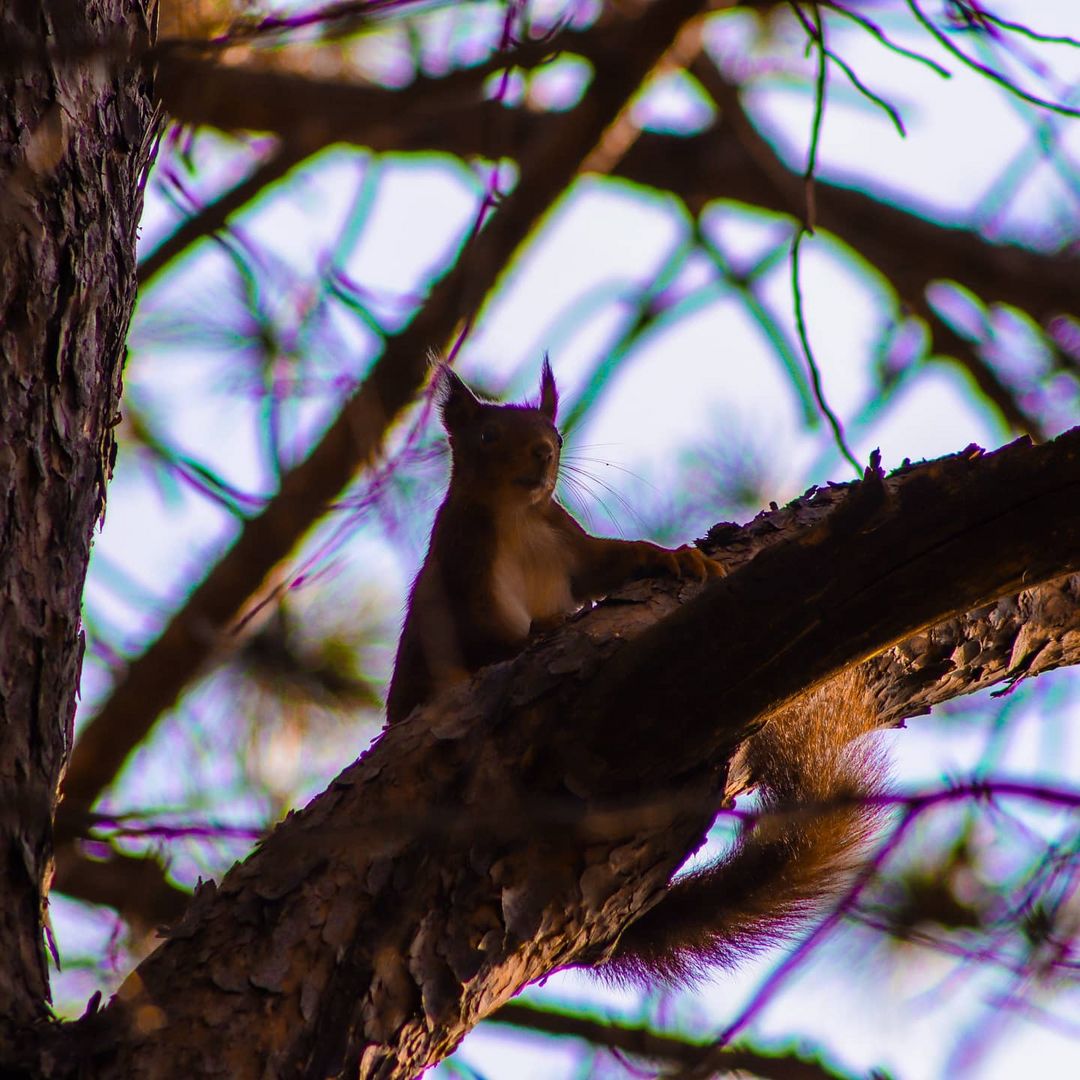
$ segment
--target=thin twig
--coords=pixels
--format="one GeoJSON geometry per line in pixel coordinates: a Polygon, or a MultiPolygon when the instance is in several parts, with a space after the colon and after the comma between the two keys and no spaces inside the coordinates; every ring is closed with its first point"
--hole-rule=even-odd
{"type": "Polygon", "coordinates": [[[921,9],[915,0],[906,0],[908,6],[917,20],[938,42],[947,51],[968,67],[1001,86],[1011,93],[1033,104],[1067,116],[1080,117],[1080,109],[1071,107],[1039,97],[1023,89],[1010,79],[996,70],[973,59],[955,45],[949,38],[921,9]]]}
{"type": "MultiPolygon", "coordinates": [[[[710,1047],[691,1040],[655,1031],[647,1026],[621,1023],[608,1019],[599,1019],[560,1009],[543,1008],[527,1003],[511,1002],[486,1019],[485,1023],[505,1024],[550,1035],[577,1038],[597,1046],[630,1055],[684,1065],[694,1065],[710,1047]]],[[[746,1071],[768,1080],[841,1080],[849,1075],[825,1063],[820,1054],[811,1056],[803,1048],[793,1052],[788,1046],[771,1053],[768,1047],[744,1045],[724,1050],[722,1068],[725,1073],[746,1071]]]]}
{"type": "Polygon", "coordinates": [[[944,79],[951,79],[952,73],[940,63],[925,55],[900,45],[890,39],[878,25],[865,16],[831,0],[820,0],[821,5],[836,13],[853,21],[879,41],[884,47],[906,58],[922,64],[944,79]]]}
{"type": "Polygon", "coordinates": [[[1047,44],[1058,44],[1080,48],[1080,39],[1073,38],[1065,35],[1052,35],[1042,34],[1025,25],[1007,20],[974,3],[964,4],[976,13],[980,21],[993,24],[1001,28],[1024,36],[1032,40],[1047,44]]]}

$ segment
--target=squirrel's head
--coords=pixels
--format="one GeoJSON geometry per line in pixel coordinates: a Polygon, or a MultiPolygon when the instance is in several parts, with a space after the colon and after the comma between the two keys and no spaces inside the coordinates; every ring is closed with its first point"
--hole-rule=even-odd
{"type": "Polygon", "coordinates": [[[557,476],[562,439],[555,425],[558,401],[557,387],[546,355],[541,373],[539,404],[498,405],[480,400],[448,366],[441,366],[441,416],[450,441],[454,484],[467,488],[471,496],[488,499],[499,505],[534,505],[551,499],[557,476]]]}

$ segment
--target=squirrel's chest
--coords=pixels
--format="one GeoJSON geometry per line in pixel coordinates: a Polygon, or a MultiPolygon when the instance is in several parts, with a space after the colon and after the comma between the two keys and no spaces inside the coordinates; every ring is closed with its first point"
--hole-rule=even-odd
{"type": "Polygon", "coordinates": [[[494,613],[507,632],[515,637],[525,638],[534,622],[568,614],[578,608],[571,591],[572,553],[562,535],[543,521],[511,521],[500,522],[490,585],[494,613]]]}

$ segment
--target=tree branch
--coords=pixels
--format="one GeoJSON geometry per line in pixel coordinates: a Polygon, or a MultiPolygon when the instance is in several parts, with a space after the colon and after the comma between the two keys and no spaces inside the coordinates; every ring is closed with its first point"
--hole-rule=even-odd
{"type": "MultiPolygon", "coordinates": [[[[444,151],[458,157],[518,158],[563,119],[479,99],[482,82],[469,68],[441,79],[420,79],[400,92],[310,79],[283,73],[244,69],[179,58],[173,63],[198,65],[202,85],[226,79],[236,92],[197,95],[206,108],[195,109],[165,90],[165,100],[182,119],[274,132],[310,147],[343,141],[381,151],[444,151]],[[297,126],[287,122],[297,102],[297,126]]],[[[835,235],[882,272],[907,304],[930,323],[936,346],[958,358],[1013,428],[1043,437],[1038,423],[966,342],[943,338],[923,299],[928,285],[935,280],[955,280],[983,299],[1020,308],[1045,325],[1057,314],[1080,314],[1074,283],[1080,270],[1074,254],[1033,252],[1012,244],[992,244],[968,229],[942,224],[856,190],[819,179],[815,182],[817,224],[835,235]]],[[[689,66],[724,111],[724,123],[693,137],[644,133],[611,174],[679,195],[696,214],[713,199],[729,199],[797,217],[802,213],[802,178],[784,163],[742,110],[738,87],[726,80],[706,55],[689,66]]],[[[569,30],[549,44],[549,55],[561,47],[586,56],[603,56],[601,38],[569,30]]],[[[526,67],[538,63],[537,50],[530,45],[527,52],[500,61],[526,67]]],[[[171,84],[184,88],[182,65],[171,84]]]]}
{"type": "MultiPolygon", "coordinates": [[[[819,179],[815,182],[817,223],[876,266],[912,308],[926,318],[924,291],[933,280],[955,280],[988,302],[1014,305],[1044,324],[1058,314],[1080,315],[1073,283],[1080,271],[1077,258],[1070,253],[1035,252],[1015,245],[991,243],[967,228],[937,222],[854,189],[819,179]]],[[[469,95],[441,97],[440,80],[431,80],[406,91],[354,88],[365,99],[349,108],[334,108],[341,86],[265,72],[250,73],[251,79],[283,80],[281,87],[265,89],[266,96],[230,93],[222,126],[271,130],[290,138],[301,134],[279,119],[288,112],[265,109],[262,103],[286,92],[292,101],[311,101],[300,111],[306,119],[317,115],[323,143],[348,142],[378,151],[445,152],[464,157],[515,157],[563,120],[560,116],[507,108],[495,101],[470,100],[469,95]]],[[[737,87],[726,80],[704,54],[690,67],[720,104],[725,120],[707,132],[689,137],[644,133],[611,174],[679,195],[695,213],[716,199],[729,199],[798,218],[803,210],[803,178],[788,168],[742,110],[737,87]]],[[[1038,434],[1037,420],[997,395],[992,398],[1010,423],[1038,434]]],[[[966,354],[958,358],[969,366],[986,362],[966,354]]],[[[241,69],[229,69],[228,78],[246,78],[241,69]]],[[[989,385],[984,375],[975,375],[981,386],[989,385]]],[[[593,48],[586,42],[576,51],[587,52],[593,48]]]]}
{"type": "MultiPolygon", "coordinates": [[[[877,697],[882,724],[892,725],[906,717],[927,713],[935,705],[1006,681],[1009,690],[1019,681],[1059,667],[1080,664],[1080,574],[1072,574],[1010,595],[952,618],[945,619],[880,654],[867,664],[866,677],[877,697]]],[[[113,906],[138,929],[169,923],[182,912],[191,895],[168,882],[156,860],[124,856],[122,866],[89,858],[68,846],[58,853],[55,888],[74,897],[113,906]],[[127,866],[148,860],[150,867],[127,866]]],[[[745,526],[720,525],[711,530],[705,545],[722,558],[730,571],[737,570],[763,551],[788,541],[798,541],[820,525],[849,494],[853,484],[832,484],[823,489],[815,488],[782,508],[766,510],[745,526]]],[[[619,609],[618,634],[627,637],[640,630],[642,613],[619,609]]],[[[674,599],[667,608],[655,596],[647,610],[649,626],[665,610],[674,610],[674,599]]],[[[728,785],[732,794],[741,788],[741,777],[728,785]]]]}
{"type": "MultiPolygon", "coordinates": [[[[626,716],[636,715],[648,733],[651,717],[666,717],[666,742],[647,753],[648,769],[665,776],[697,768],[703,744],[717,753],[726,736],[716,731],[716,702],[738,718],[762,714],[771,702],[786,700],[851,663],[860,662],[943,618],[952,617],[1026,585],[1080,569],[1080,431],[1079,427],[1047,445],[1047,455],[1019,442],[987,455],[977,449],[895,473],[888,483],[868,475],[818,526],[800,540],[765,550],[740,574],[713,582],[703,595],[630,644],[605,670],[576,708],[575,717],[588,731],[592,753],[578,753],[592,788],[602,790],[606,776],[621,778],[628,762],[643,762],[642,748],[626,731],[626,716]],[[825,549],[843,573],[805,576],[804,548],[825,549]],[[723,663],[718,663],[717,642],[734,625],[739,631],[724,641],[723,663]],[[808,593],[812,602],[792,607],[790,595],[808,593]],[[674,679],[656,679],[656,666],[674,679]]],[[[652,791],[652,777],[648,771],[637,778],[652,791]]]]}
{"type": "MultiPolygon", "coordinates": [[[[1080,270],[1080,260],[1070,253],[1039,253],[1016,245],[991,243],[967,228],[938,223],[854,189],[816,179],[816,226],[832,233],[878,268],[903,298],[921,296],[932,280],[956,280],[986,301],[1014,305],[1044,324],[1057,314],[1078,312],[1077,293],[1071,286],[1080,270]]],[[[687,138],[644,133],[613,174],[680,195],[694,213],[716,198],[725,198],[799,218],[803,211],[803,178],[789,169],[747,119],[745,126],[737,122],[737,87],[720,100],[730,124],[687,138]]]]}
{"type": "Polygon", "coordinates": [[[269,158],[257,166],[250,176],[226,191],[184,221],[154,249],[141,259],[138,265],[138,285],[144,289],[154,277],[197,241],[216,232],[225,225],[229,217],[257,197],[267,188],[282,178],[294,167],[304,160],[307,155],[290,144],[281,144],[269,158]]]}
{"type": "Polygon", "coordinates": [[[128,855],[112,850],[103,858],[92,858],[72,845],[65,845],[57,849],[53,890],[84,901],[113,908],[138,937],[150,934],[158,928],[175,922],[181,917],[192,895],[169,882],[160,863],[154,857],[128,855]]]}
{"type": "MultiPolygon", "coordinates": [[[[934,248],[920,249],[917,257],[908,234],[898,229],[889,244],[867,244],[860,218],[852,205],[832,206],[846,189],[832,190],[815,179],[816,224],[824,226],[869,260],[887,278],[905,305],[925,321],[931,337],[932,348],[941,355],[951,356],[970,373],[984,395],[1016,431],[1043,439],[1048,436],[1038,417],[1023,408],[1017,396],[1001,380],[975,347],[951,330],[930,307],[925,290],[935,277],[952,277],[960,282],[964,279],[932,265],[927,273],[927,252],[940,256],[939,244],[946,248],[946,259],[955,244],[936,240],[934,248]],[[821,213],[821,193],[824,188],[827,205],[824,217],[821,213]]],[[[787,203],[787,212],[800,219],[805,181],[790,170],[757,129],[741,105],[740,87],[725,78],[710,58],[702,54],[690,68],[721,109],[725,120],[759,173],[759,179],[787,203]]],[[[924,227],[920,242],[928,242],[927,229],[938,231],[942,228],[929,222],[925,216],[912,217],[924,227]]],[[[962,266],[963,272],[970,275],[972,269],[955,256],[950,260],[954,269],[962,266]]],[[[1000,251],[1002,246],[988,244],[975,234],[967,233],[985,247],[1000,251]]],[[[889,225],[897,225],[896,208],[889,225]]],[[[949,230],[952,241],[957,230],[949,230]]]]}
{"type": "Polygon", "coordinates": [[[701,841],[721,798],[726,764],[757,716],[797,691],[962,607],[1080,567],[1080,428],[1044,446],[1014,444],[990,455],[968,452],[858,484],[797,540],[775,545],[677,610],[679,587],[642,586],[546,635],[515,660],[496,666],[391,729],[320,797],[285,822],[216,888],[205,884],[167,942],[141,964],[105,1011],[56,1035],[79,1040],[111,1068],[100,1075],[201,1075],[212,1066],[238,1078],[266,1074],[410,1077],[446,1055],[466,1031],[525,984],[562,965],[598,962],[622,928],[662,892],[671,873],[701,841]]]}

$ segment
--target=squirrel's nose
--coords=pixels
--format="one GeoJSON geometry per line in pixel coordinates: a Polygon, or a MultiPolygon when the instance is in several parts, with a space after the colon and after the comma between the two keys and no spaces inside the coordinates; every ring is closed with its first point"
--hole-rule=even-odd
{"type": "Polygon", "coordinates": [[[532,453],[534,458],[539,465],[546,465],[550,463],[554,456],[554,448],[551,443],[545,440],[534,444],[532,448],[532,453]]]}

